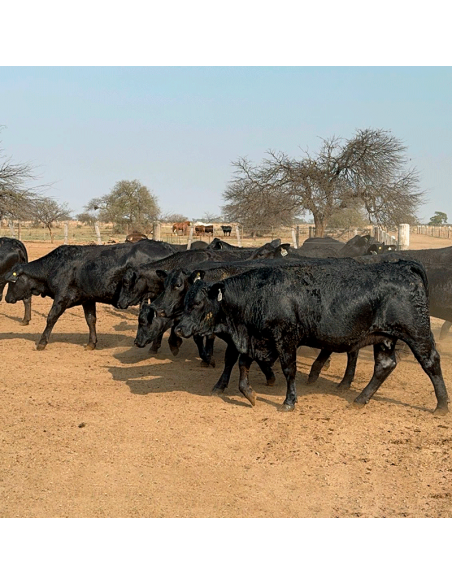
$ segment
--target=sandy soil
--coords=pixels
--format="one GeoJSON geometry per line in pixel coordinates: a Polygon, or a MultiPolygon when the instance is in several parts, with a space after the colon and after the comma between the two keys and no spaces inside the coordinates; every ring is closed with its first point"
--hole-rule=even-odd
{"type": "MultiPolygon", "coordinates": [[[[24,304],[0,304],[0,343],[3,366],[0,423],[0,517],[452,517],[452,463],[449,452],[452,441],[452,417],[435,418],[432,414],[436,402],[431,383],[412,356],[404,357],[369,405],[359,411],[349,405],[372,375],[372,350],[362,350],[354,383],[349,391],[339,392],[336,387],[344,372],[346,356],[334,355],[331,366],[312,387],[304,384],[316,352],[306,348],[299,351],[297,384],[299,399],[295,412],[281,413],[277,411],[285,396],[285,380],[278,364],[275,368],[277,381],[274,387],[267,387],[262,373],[254,365],[250,380],[259,397],[253,409],[238,391],[236,370],[222,399],[209,394],[221,371],[224,344],[217,339],[215,353],[217,368],[202,368],[193,341],[185,340],[177,357],[171,355],[165,338],[157,357],[133,346],[137,322],[137,309],[122,311],[98,304],[98,349],[85,352],[88,333],[81,306],[68,311],[56,325],[45,352],[34,349],[44,327],[51,299],[33,298],[31,325],[20,327],[24,304]]],[[[444,379],[452,392],[452,336],[440,346],[444,379]]],[[[448,241],[419,236],[412,238],[412,248],[447,246],[448,241]]],[[[27,243],[31,260],[53,249],[48,245],[27,243]]],[[[433,333],[438,334],[442,320],[432,319],[433,333]]]]}

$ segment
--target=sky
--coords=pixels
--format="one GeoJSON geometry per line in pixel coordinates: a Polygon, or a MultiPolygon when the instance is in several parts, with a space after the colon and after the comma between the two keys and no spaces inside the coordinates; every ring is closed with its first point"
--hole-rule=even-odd
{"type": "Polygon", "coordinates": [[[231,163],[243,156],[258,164],[269,150],[282,151],[300,158],[306,148],[314,154],[321,145],[321,139],[335,136],[349,140],[358,129],[372,128],[389,131],[404,143],[409,164],[419,170],[421,190],[426,191],[426,202],[419,210],[419,216],[426,221],[437,211],[444,211],[452,222],[451,170],[452,166],[452,67],[382,66],[66,66],[0,66],[0,147],[12,162],[28,162],[35,168],[39,183],[52,184],[46,194],[68,205],[77,215],[91,199],[107,194],[119,180],[138,180],[156,195],[162,213],[179,213],[191,218],[201,218],[205,212],[221,215],[222,196],[234,170],[231,163]]]}

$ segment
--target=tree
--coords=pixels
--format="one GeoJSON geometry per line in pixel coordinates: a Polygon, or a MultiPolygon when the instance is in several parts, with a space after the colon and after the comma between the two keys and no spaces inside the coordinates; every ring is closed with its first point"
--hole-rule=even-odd
{"type": "Polygon", "coordinates": [[[429,225],[439,226],[442,225],[447,224],[447,214],[443,212],[439,212],[437,211],[430,219],[429,225]]]}
{"type": "Polygon", "coordinates": [[[85,212],[98,211],[98,220],[109,222],[113,222],[118,230],[138,231],[147,232],[154,221],[158,218],[160,211],[156,198],[147,187],[143,186],[138,180],[127,181],[123,180],[116,183],[110,193],[99,198],[92,199],[85,207],[85,212]]]}
{"type": "Polygon", "coordinates": [[[176,213],[168,213],[164,214],[160,214],[159,219],[161,222],[170,223],[175,223],[187,221],[189,219],[185,215],[176,213]]]}
{"type": "Polygon", "coordinates": [[[228,216],[241,216],[249,220],[255,215],[262,220],[283,223],[289,221],[293,214],[302,211],[309,211],[314,219],[317,235],[322,236],[332,215],[339,210],[361,204],[365,210],[369,221],[388,227],[398,224],[402,216],[413,215],[423,200],[423,193],[418,190],[418,172],[414,169],[406,169],[407,160],[405,155],[406,147],[388,132],[381,130],[357,130],[353,137],[345,142],[338,138],[324,139],[319,151],[313,156],[306,150],[302,159],[291,158],[285,153],[268,152],[269,157],[257,166],[253,166],[244,157],[234,163],[235,175],[223,195],[228,204],[223,209],[228,216]]]}
{"type": "Polygon", "coordinates": [[[81,213],[76,216],[77,221],[89,226],[94,226],[97,220],[96,214],[84,212],[86,213],[81,213]]]}
{"type": "Polygon", "coordinates": [[[52,244],[54,241],[54,235],[52,230],[54,226],[55,222],[69,220],[71,212],[66,203],[61,204],[54,200],[48,197],[44,197],[35,202],[32,208],[31,213],[32,217],[41,223],[47,230],[48,228],[52,244]]]}
{"type": "MultiPolygon", "coordinates": [[[[35,202],[42,196],[42,193],[51,185],[41,185],[34,188],[27,186],[29,182],[37,180],[32,167],[28,164],[12,164],[10,157],[8,159],[0,147],[0,218],[7,217],[15,219],[26,219],[30,218],[32,207],[35,202]]],[[[4,128],[0,125],[0,131],[4,128]]]]}

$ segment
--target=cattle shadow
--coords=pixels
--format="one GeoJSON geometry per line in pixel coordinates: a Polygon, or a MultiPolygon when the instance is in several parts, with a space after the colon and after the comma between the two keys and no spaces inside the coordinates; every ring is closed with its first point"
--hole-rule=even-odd
{"type": "Polygon", "coordinates": [[[138,327],[138,323],[139,309],[134,307],[130,307],[126,309],[116,309],[111,307],[107,305],[102,308],[105,314],[121,320],[111,328],[115,330],[121,331],[132,330],[136,331],[138,327]]]}
{"type": "MultiPolygon", "coordinates": [[[[195,345],[185,352],[181,349],[179,355],[174,357],[166,346],[162,348],[158,354],[150,354],[147,348],[141,349],[134,347],[127,351],[113,355],[122,365],[132,365],[128,367],[107,367],[113,379],[126,383],[134,395],[160,394],[182,392],[221,400],[228,405],[249,408],[253,407],[238,390],[238,367],[234,368],[228,388],[222,393],[212,395],[212,390],[222,371],[224,353],[221,349],[214,352],[217,368],[202,368],[200,359],[194,354],[195,345]],[[180,378],[174,376],[174,367],[181,369],[180,374],[186,382],[182,384],[180,378]],[[189,382],[192,375],[194,382],[189,382]],[[167,375],[171,369],[172,376],[167,375]]],[[[354,401],[370,380],[354,382],[350,388],[345,390],[337,389],[343,374],[322,372],[321,377],[313,384],[307,384],[308,373],[299,368],[296,379],[299,402],[305,402],[305,398],[315,395],[330,395],[341,399],[351,408],[356,409],[354,401]]],[[[274,386],[267,386],[265,377],[254,362],[250,371],[250,383],[256,394],[256,403],[265,403],[277,409],[282,405],[286,392],[286,380],[277,362],[274,367],[276,379],[274,386]]],[[[409,402],[376,393],[372,401],[402,406],[416,411],[431,412],[430,408],[413,405],[409,402]]],[[[360,359],[373,362],[373,354],[371,349],[360,353],[360,359]]],[[[311,363],[303,363],[302,367],[309,371],[311,363]]],[[[427,387],[429,382],[426,376],[427,387]]]]}
{"type": "MultiPolygon", "coordinates": [[[[52,332],[50,340],[45,350],[47,351],[54,343],[62,343],[77,346],[84,348],[88,341],[88,333],[78,333],[52,332]]],[[[99,337],[97,346],[95,351],[110,349],[113,347],[130,345],[130,337],[126,335],[111,334],[107,333],[102,333],[99,337]]],[[[29,332],[31,333],[11,331],[0,333],[0,340],[12,340],[20,339],[32,342],[35,347],[41,338],[41,332],[29,332]]]]}

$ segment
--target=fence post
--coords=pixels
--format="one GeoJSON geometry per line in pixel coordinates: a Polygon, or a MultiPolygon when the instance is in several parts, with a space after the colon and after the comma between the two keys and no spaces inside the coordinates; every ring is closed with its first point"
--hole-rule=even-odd
{"type": "Polygon", "coordinates": [[[15,236],[14,224],[12,220],[9,220],[9,224],[10,232],[12,237],[16,237],[15,236]]]}
{"type": "Polygon", "coordinates": [[[241,244],[240,230],[240,227],[237,223],[236,228],[236,233],[238,245],[239,247],[243,246],[241,244]]]}
{"type": "Polygon", "coordinates": [[[194,229],[193,222],[191,222],[188,239],[187,246],[187,250],[191,249],[191,245],[193,240],[193,235],[194,229]]]}
{"type": "Polygon", "coordinates": [[[94,226],[95,227],[95,231],[97,236],[97,244],[100,245],[102,244],[100,230],[99,224],[97,221],[94,226]]]}
{"type": "Polygon", "coordinates": [[[154,222],[153,225],[153,237],[152,239],[156,241],[160,241],[161,240],[160,233],[160,222],[154,222]]]}
{"type": "Polygon", "coordinates": [[[64,225],[64,244],[68,245],[68,222],[65,222],[64,225]]]}
{"type": "Polygon", "coordinates": [[[298,249],[300,245],[300,227],[298,224],[296,227],[296,248],[298,249]]]}
{"type": "Polygon", "coordinates": [[[409,249],[410,237],[410,228],[409,224],[400,224],[398,227],[398,249],[401,250],[407,250],[409,249]]]}
{"type": "Polygon", "coordinates": [[[292,239],[294,248],[296,249],[298,248],[297,244],[297,240],[296,235],[295,228],[292,228],[292,239]]]}
{"type": "Polygon", "coordinates": [[[22,241],[21,240],[21,224],[19,220],[18,222],[18,240],[22,241]]]}

